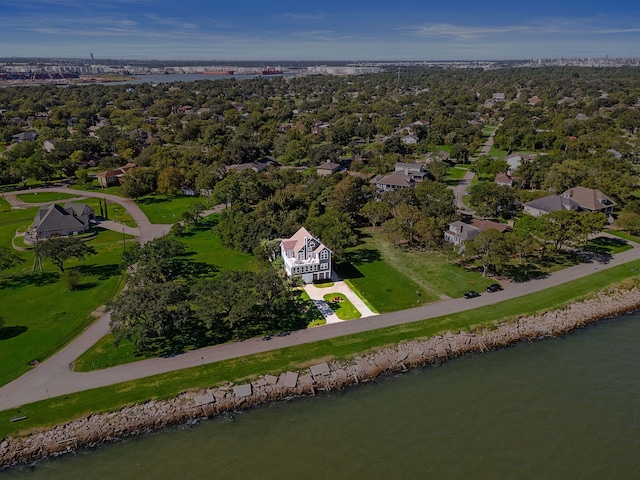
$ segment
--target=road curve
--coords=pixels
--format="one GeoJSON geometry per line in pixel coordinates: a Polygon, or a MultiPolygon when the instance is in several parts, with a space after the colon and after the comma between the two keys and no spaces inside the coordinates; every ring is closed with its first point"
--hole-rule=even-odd
{"type": "Polygon", "coordinates": [[[108,332],[108,321],[104,315],[75,340],[44,362],[14,381],[0,388],[0,411],[48,398],[100,387],[238,357],[331,338],[432,318],[489,305],[556,286],[591,274],[595,272],[640,259],[640,248],[636,244],[634,248],[615,255],[606,263],[586,263],[556,272],[544,278],[520,284],[508,284],[503,291],[485,295],[472,299],[449,299],[406,310],[364,318],[355,321],[335,323],[312,329],[296,331],[286,336],[273,338],[267,341],[258,339],[209,347],[168,358],[154,358],[98,371],[82,373],[70,371],[70,363],[101,337],[108,332]]]}

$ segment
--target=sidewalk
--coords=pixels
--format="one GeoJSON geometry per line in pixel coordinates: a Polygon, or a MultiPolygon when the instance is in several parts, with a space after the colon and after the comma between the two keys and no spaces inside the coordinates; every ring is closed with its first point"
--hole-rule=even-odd
{"type": "Polygon", "coordinates": [[[374,316],[376,315],[350,288],[335,272],[332,272],[332,280],[335,284],[331,287],[319,288],[312,284],[305,285],[305,290],[327,320],[327,324],[341,322],[341,320],[334,313],[328,314],[327,309],[331,310],[328,304],[323,299],[324,295],[331,293],[341,293],[348,299],[361,314],[361,318],[374,316]]]}

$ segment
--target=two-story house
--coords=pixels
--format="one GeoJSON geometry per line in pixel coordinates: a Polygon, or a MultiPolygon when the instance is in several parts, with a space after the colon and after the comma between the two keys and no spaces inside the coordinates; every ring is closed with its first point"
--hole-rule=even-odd
{"type": "Polygon", "coordinates": [[[332,253],[320,240],[302,226],[292,237],[281,241],[281,255],[283,259],[283,265],[288,276],[300,276],[305,284],[320,280],[327,280],[331,279],[331,266],[332,253]]]}

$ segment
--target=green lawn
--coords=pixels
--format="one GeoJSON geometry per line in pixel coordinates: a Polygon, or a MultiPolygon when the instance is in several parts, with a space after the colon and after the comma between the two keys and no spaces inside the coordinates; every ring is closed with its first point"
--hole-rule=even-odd
{"type": "Polygon", "coordinates": [[[324,300],[328,303],[336,315],[342,320],[351,320],[361,318],[361,314],[350,301],[350,300],[340,293],[329,293],[323,296],[324,300]]]}
{"type": "Polygon", "coordinates": [[[640,243],[640,237],[635,236],[623,231],[619,230],[607,230],[607,233],[632,242],[640,243]]]}
{"type": "Polygon", "coordinates": [[[116,348],[112,334],[107,334],[77,359],[74,363],[74,371],[85,372],[103,369],[148,358],[136,354],[134,344],[129,341],[123,341],[116,348]]]}
{"type": "Polygon", "coordinates": [[[189,208],[191,204],[198,202],[204,203],[205,199],[197,197],[181,196],[150,195],[141,198],[136,201],[137,204],[148,217],[150,222],[156,224],[173,224],[180,220],[182,213],[189,208]]]}
{"type": "Polygon", "coordinates": [[[477,273],[451,263],[445,258],[439,255],[399,249],[393,246],[382,233],[376,232],[369,228],[363,230],[363,244],[347,251],[344,262],[336,266],[337,273],[344,278],[347,283],[369,301],[378,312],[387,312],[409,308],[421,303],[427,303],[448,297],[460,297],[467,290],[480,290],[494,282],[477,273]]]}
{"type": "MultiPolygon", "coordinates": [[[[25,263],[0,275],[0,313],[7,323],[0,331],[0,384],[5,384],[27,371],[31,362],[36,361],[41,362],[73,338],[83,329],[91,323],[91,314],[97,307],[106,303],[122,286],[119,267],[123,246],[122,234],[97,228],[99,234],[88,243],[98,251],[97,255],[89,257],[84,262],[70,261],[65,263],[65,269],[76,268],[83,274],[80,288],[72,292],[67,291],[56,268],[46,260],[44,264],[44,273],[32,275],[33,253],[22,252],[25,263]]],[[[3,228],[0,240],[6,246],[5,231],[11,234],[13,230],[3,228]]],[[[23,211],[16,211],[18,222],[23,211]]]]}
{"type": "Polygon", "coordinates": [[[74,194],[63,193],[53,192],[41,192],[39,193],[29,193],[21,194],[17,195],[17,198],[24,202],[29,203],[41,203],[52,202],[60,200],[69,200],[73,198],[77,198],[78,196],[74,194]]]}
{"type": "Polygon", "coordinates": [[[456,166],[455,167],[451,167],[447,172],[446,180],[461,180],[468,171],[468,168],[464,167],[456,166]]]}
{"type": "Polygon", "coordinates": [[[636,284],[639,278],[635,273],[640,267],[640,260],[602,271],[570,283],[501,303],[451,315],[302,345],[187,369],[47,400],[4,411],[0,415],[0,438],[25,432],[37,427],[47,427],[89,414],[115,410],[131,403],[142,403],[151,399],[164,399],[172,397],[186,390],[209,388],[228,382],[244,382],[263,374],[275,374],[308,366],[318,359],[345,359],[403,341],[426,338],[449,331],[467,330],[552,309],[560,308],[573,301],[581,299],[610,285],[633,277],[636,284]],[[23,414],[29,418],[17,423],[11,423],[9,418],[23,414]]]}

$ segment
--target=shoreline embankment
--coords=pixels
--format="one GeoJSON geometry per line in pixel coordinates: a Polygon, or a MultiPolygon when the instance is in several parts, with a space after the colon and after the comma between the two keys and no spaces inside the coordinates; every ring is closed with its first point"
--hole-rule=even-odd
{"type": "Polygon", "coordinates": [[[228,384],[196,392],[186,392],[168,400],[147,402],[123,408],[114,412],[95,414],[44,430],[17,437],[7,437],[0,441],[0,469],[74,451],[81,448],[93,447],[130,436],[161,429],[169,426],[196,421],[255,406],[262,403],[315,394],[319,391],[332,391],[374,379],[382,374],[389,374],[438,363],[465,354],[483,352],[508,346],[521,341],[564,335],[602,319],[630,312],[640,308],[640,287],[627,288],[613,288],[602,291],[586,300],[573,303],[562,309],[502,322],[473,331],[448,332],[423,340],[411,340],[348,360],[323,362],[295,371],[282,372],[278,375],[262,375],[248,384],[228,384]]]}

